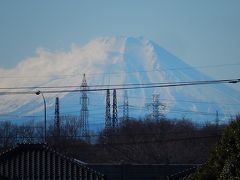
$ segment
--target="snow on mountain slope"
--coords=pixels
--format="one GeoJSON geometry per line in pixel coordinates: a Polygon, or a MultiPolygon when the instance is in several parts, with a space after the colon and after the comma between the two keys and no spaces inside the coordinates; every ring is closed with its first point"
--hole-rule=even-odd
{"type": "MultiPolygon", "coordinates": [[[[1,79],[1,88],[8,87],[37,86],[80,86],[83,73],[86,73],[87,81],[89,85],[107,85],[120,84],[139,83],[172,82],[187,81],[210,80],[211,78],[198,71],[185,63],[153,42],[143,38],[123,37],[102,37],[91,41],[81,48],[73,44],[69,51],[61,52],[52,52],[42,49],[38,49],[35,57],[24,60],[12,69],[0,69],[1,79]]],[[[130,115],[136,117],[142,116],[146,114],[146,104],[151,103],[153,93],[159,93],[161,102],[166,105],[165,113],[170,117],[177,117],[200,118],[195,115],[201,115],[203,120],[212,120],[216,111],[228,117],[228,115],[234,115],[238,112],[240,104],[239,92],[225,85],[203,85],[199,86],[194,86],[172,87],[149,89],[128,90],[130,109],[130,115]]],[[[0,96],[0,113],[3,114],[25,116],[33,115],[42,116],[43,105],[41,96],[37,96],[33,94],[27,95],[8,95],[0,96]]],[[[45,94],[49,118],[54,115],[54,105],[56,96],[60,97],[61,111],[62,114],[72,114],[79,115],[80,105],[80,93],[66,93],[54,94],[45,94]]],[[[88,94],[90,99],[89,110],[89,121],[93,123],[104,123],[105,92],[101,91],[99,92],[91,92],[88,94]]],[[[123,91],[118,91],[118,104],[122,105],[123,99],[123,91]]],[[[122,117],[122,110],[120,106],[118,116],[122,117]]],[[[38,89],[28,89],[32,93],[38,89]]],[[[20,91],[15,89],[6,91],[20,91]]],[[[46,89],[42,88],[38,90],[44,91],[46,89]]],[[[1,89],[2,92],[7,90],[1,89]]]]}

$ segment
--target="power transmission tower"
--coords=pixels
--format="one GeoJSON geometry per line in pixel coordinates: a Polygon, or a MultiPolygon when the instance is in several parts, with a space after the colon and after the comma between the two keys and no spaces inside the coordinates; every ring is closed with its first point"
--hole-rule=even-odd
{"type": "Polygon", "coordinates": [[[80,87],[81,92],[80,105],[81,103],[80,118],[80,124],[81,132],[81,136],[86,137],[88,137],[89,133],[88,116],[89,115],[88,106],[89,101],[87,93],[88,87],[85,74],[83,76],[82,83],[80,87]]]}
{"type": "Polygon", "coordinates": [[[160,104],[159,97],[161,95],[157,94],[154,94],[153,96],[152,109],[153,107],[152,114],[152,119],[157,122],[161,119],[159,118],[163,118],[165,116],[159,111],[161,110],[165,108],[165,107],[161,102],[160,104]]]}
{"type": "Polygon", "coordinates": [[[116,89],[114,89],[113,92],[113,104],[112,119],[112,127],[114,128],[118,127],[118,116],[117,112],[118,114],[117,109],[117,100],[116,89]]]}
{"type": "Polygon", "coordinates": [[[111,120],[111,114],[110,110],[111,106],[110,101],[110,91],[111,90],[107,89],[106,100],[106,104],[105,119],[105,128],[107,129],[111,128],[112,125],[111,120]]]}
{"type": "Polygon", "coordinates": [[[123,109],[123,121],[127,121],[129,118],[129,111],[128,96],[126,89],[124,92],[124,96],[123,109]]]}
{"type": "Polygon", "coordinates": [[[55,110],[54,125],[54,135],[55,137],[59,137],[60,135],[60,122],[59,107],[59,99],[60,98],[56,97],[55,104],[55,110]]]}

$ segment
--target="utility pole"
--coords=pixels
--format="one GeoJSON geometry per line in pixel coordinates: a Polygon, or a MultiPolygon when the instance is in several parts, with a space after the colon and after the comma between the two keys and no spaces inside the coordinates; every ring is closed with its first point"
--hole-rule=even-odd
{"type": "Polygon", "coordinates": [[[117,109],[117,100],[116,89],[114,89],[113,92],[113,104],[112,119],[112,127],[114,128],[118,127],[118,116],[117,112],[118,114],[117,109]]]}
{"type": "Polygon", "coordinates": [[[43,138],[44,143],[46,143],[47,133],[47,124],[46,126],[47,118],[46,114],[47,112],[46,101],[44,96],[42,92],[40,91],[38,91],[34,94],[39,95],[41,94],[43,99],[44,105],[44,140],[43,138]]]}
{"type": "Polygon", "coordinates": [[[89,115],[88,106],[89,100],[87,94],[88,87],[85,74],[83,76],[82,83],[80,87],[81,93],[80,104],[81,102],[80,119],[81,135],[82,136],[87,139],[88,135],[89,135],[89,131],[88,116],[89,115]]]}
{"type": "Polygon", "coordinates": [[[105,118],[105,128],[107,129],[111,128],[112,125],[111,120],[111,115],[110,108],[111,110],[110,97],[110,91],[111,90],[107,89],[106,96],[106,103],[105,118]]]}

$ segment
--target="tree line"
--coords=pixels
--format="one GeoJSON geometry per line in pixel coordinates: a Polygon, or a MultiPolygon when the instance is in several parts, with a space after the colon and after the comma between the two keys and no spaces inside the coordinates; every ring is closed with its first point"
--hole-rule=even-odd
{"type": "MultiPolygon", "coordinates": [[[[225,126],[225,125],[212,124],[207,123],[200,127],[192,121],[184,119],[168,119],[164,118],[156,122],[150,118],[142,119],[129,119],[120,124],[118,128],[112,128],[104,129],[99,132],[93,132],[86,136],[80,136],[81,132],[81,125],[77,116],[65,116],[61,118],[61,125],[57,131],[53,124],[49,124],[47,131],[47,143],[62,153],[66,153],[70,156],[79,159],[88,163],[128,163],[151,164],[155,163],[170,164],[201,164],[207,161],[210,152],[219,139],[225,126]]],[[[30,121],[22,125],[17,125],[7,121],[0,123],[0,143],[1,151],[22,142],[41,142],[43,138],[43,130],[40,123],[35,123],[30,121]]]]}

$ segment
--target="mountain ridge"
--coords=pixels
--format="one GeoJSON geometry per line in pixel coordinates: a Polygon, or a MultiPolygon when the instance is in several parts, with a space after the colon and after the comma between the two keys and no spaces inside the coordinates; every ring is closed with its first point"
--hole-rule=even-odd
{"type": "MultiPolygon", "coordinates": [[[[36,56],[28,59],[20,63],[17,67],[10,70],[0,70],[1,74],[11,73],[19,77],[33,73],[38,74],[34,77],[25,79],[22,81],[13,80],[9,82],[3,80],[2,87],[11,87],[13,83],[17,86],[47,86],[80,85],[83,72],[87,75],[87,80],[89,85],[141,83],[191,81],[198,80],[210,80],[212,79],[184,62],[154,42],[141,37],[139,38],[122,36],[120,37],[104,37],[98,38],[89,42],[83,47],[72,46],[69,52],[52,52],[42,49],[38,50],[36,56]]],[[[132,105],[143,110],[134,110],[131,114],[136,117],[143,116],[147,110],[144,108],[147,103],[151,103],[152,94],[159,93],[163,103],[167,105],[166,116],[175,117],[168,113],[176,109],[180,109],[181,116],[193,117],[189,111],[198,112],[204,112],[213,114],[217,111],[221,114],[229,115],[230,114],[235,115],[238,111],[240,100],[238,92],[225,85],[203,85],[205,86],[177,87],[172,88],[140,89],[133,92],[129,90],[129,97],[134,96],[139,97],[138,100],[133,98],[128,100],[132,105]],[[191,102],[214,102],[212,103],[188,103],[178,102],[179,98],[191,102]],[[230,103],[239,105],[237,107],[225,105],[230,103]]],[[[43,109],[42,101],[41,97],[31,96],[26,95],[22,97],[14,97],[0,96],[2,103],[0,107],[1,113],[6,113],[24,115],[32,115],[36,114],[40,116],[43,109]]],[[[80,103],[75,100],[80,98],[80,94],[71,95],[65,92],[60,94],[45,94],[48,107],[48,111],[54,113],[54,97],[59,96],[63,104],[62,107],[67,106],[79,115],[80,111],[80,103]],[[68,96],[73,96],[74,98],[70,100],[68,96]],[[73,106],[70,101],[75,101],[73,106]]],[[[101,115],[91,116],[92,112],[89,112],[90,116],[90,121],[94,121],[95,118],[104,120],[105,92],[89,93],[90,103],[89,108],[101,115]],[[94,108],[95,104],[100,109],[99,111],[94,108]]],[[[118,92],[119,98],[119,104],[122,104],[123,98],[123,92],[118,92]]],[[[66,110],[61,110],[64,112],[71,112],[66,110]]],[[[223,116],[224,119],[230,116],[223,116]]]]}

